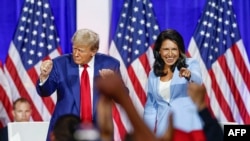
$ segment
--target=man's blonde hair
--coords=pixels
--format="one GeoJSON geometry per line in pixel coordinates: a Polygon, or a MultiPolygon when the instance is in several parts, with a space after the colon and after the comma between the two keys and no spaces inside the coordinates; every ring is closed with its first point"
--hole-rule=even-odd
{"type": "Polygon", "coordinates": [[[93,31],[89,29],[81,29],[77,31],[76,31],[71,40],[71,41],[73,45],[75,44],[79,45],[90,46],[91,48],[91,50],[98,50],[99,48],[99,35],[93,31]]]}

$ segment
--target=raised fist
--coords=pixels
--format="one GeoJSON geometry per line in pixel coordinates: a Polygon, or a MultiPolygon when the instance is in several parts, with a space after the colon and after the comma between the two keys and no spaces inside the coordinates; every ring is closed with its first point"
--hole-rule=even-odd
{"type": "Polygon", "coordinates": [[[40,67],[40,72],[41,70],[40,77],[40,81],[42,81],[43,82],[49,75],[51,71],[52,70],[53,64],[52,60],[47,60],[43,61],[40,67]]]}

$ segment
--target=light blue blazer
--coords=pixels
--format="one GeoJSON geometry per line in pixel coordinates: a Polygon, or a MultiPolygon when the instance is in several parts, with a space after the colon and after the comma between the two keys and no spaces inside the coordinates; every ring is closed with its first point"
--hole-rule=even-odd
{"type": "MultiPolygon", "coordinates": [[[[170,86],[170,100],[168,103],[159,93],[159,87],[160,77],[156,77],[152,69],[149,75],[148,82],[147,95],[147,99],[144,110],[144,114],[143,116],[144,120],[148,126],[153,132],[156,127],[156,136],[162,136],[165,132],[168,126],[168,118],[171,111],[173,112],[174,119],[174,124],[175,128],[179,128],[185,131],[190,131],[190,128],[201,128],[202,124],[197,112],[197,110],[194,104],[187,94],[187,87],[188,81],[183,77],[179,77],[179,69],[175,68],[174,72],[170,86]]],[[[187,58],[186,63],[188,64],[188,68],[191,72],[191,76],[190,80],[199,84],[202,84],[201,71],[198,61],[192,58],[187,58]]]]}

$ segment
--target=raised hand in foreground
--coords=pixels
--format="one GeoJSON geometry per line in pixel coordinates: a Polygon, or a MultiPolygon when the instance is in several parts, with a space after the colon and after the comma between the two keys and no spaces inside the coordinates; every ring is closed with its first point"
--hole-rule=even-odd
{"type": "Polygon", "coordinates": [[[199,116],[200,116],[204,123],[203,130],[205,134],[207,141],[222,141],[223,139],[223,131],[220,124],[218,122],[216,118],[212,116],[206,104],[205,98],[206,92],[205,86],[203,85],[201,85],[191,82],[188,85],[188,93],[191,98],[196,105],[198,109],[199,116]]]}
{"type": "Polygon", "coordinates": [[[126,112],[131,123],[134,129],[134,131],[132,134],[132,140],[137,141],[172,141],[173,131],[173,123],[172,114],[170,118],[170,124],[168,129],[165,135],[161,138],[157,138],[150,130],[143,121],[143,120],[139,115],[136,110],[129,96],[129,92],[122,79],[121,76],[108,69],[104,69],[99,71],[100,75],[100,77],[96,79],[97,86],[101,94],[102,94],[108,98],[112,99],[123,107],[126,112]]]}

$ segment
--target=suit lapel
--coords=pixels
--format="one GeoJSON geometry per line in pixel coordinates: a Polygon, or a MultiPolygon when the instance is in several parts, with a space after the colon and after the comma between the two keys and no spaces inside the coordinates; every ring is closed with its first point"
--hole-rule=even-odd
{"type": "Polygon", "coordinates": [[[80,86],[79,71],[79,66],[73,62],[73,60],[72,58],[70,65],[68,66],[69,68],[68,74],[70,81],[69,87],[71,88],[72,95],[73,97],[78,111],[80,112],[80,86]]]}
{"type": "Polygon", "coordinates": [[[171,83],[170,86],[170,90],[171,96],[170,94],[170,99],[174,98],[176,93],[174,93],[175,91],[175,89],[177,85],[176,82],[177,84],[180,80],[179,79],[179,72],[176,68],[174,71],[173,77],[171,78],[173,78],[171,83]]]}
{"type": "Polygon", "coordinates": [[[99,96],[98,92],[96,88],[95,82],[95,78],[98,77],[99,74],[99,70],[101,70],[101,64],[102,64],[100,59],[98,58],[100,58],[99,54],[97,54],[95,55],[94,68],[94,73],[93,88],[93,116],[96,117],[96,113],[98,100],[99,96]]]}

